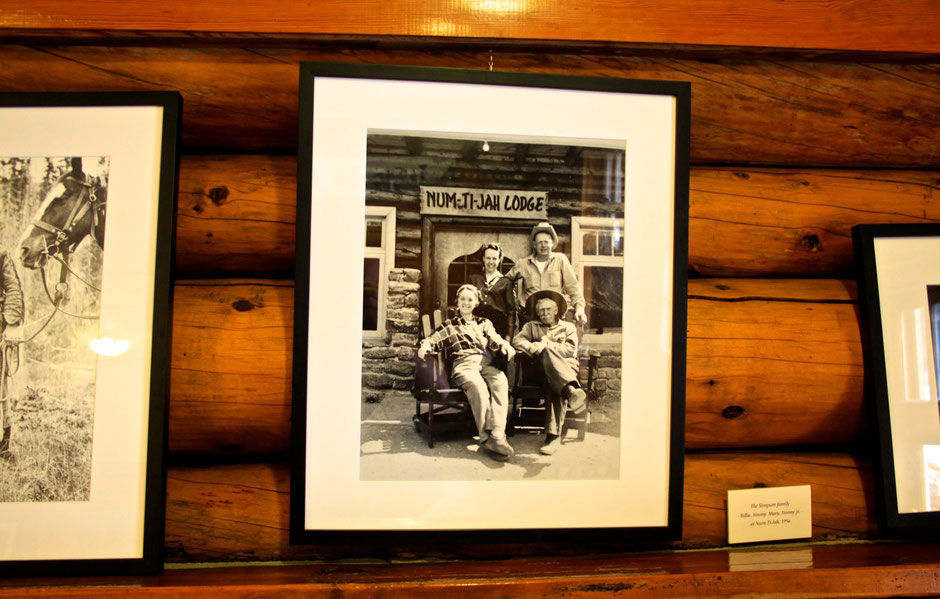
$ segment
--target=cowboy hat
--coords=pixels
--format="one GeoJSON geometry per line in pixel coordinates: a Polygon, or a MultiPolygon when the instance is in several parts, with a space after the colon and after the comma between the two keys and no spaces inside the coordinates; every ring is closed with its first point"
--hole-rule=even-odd
{"type": "Polygon", "coordinates": [[[558,318],[561,319],[567,311],[567,304],[565,298],[561,294],[556,291],[548,289],[543,289],[532,294],[526,301],[526,308],[533,320],[538,320],[538,316],[536,312],[536,305],[540,299],[547,298],[554,300],[558,308],[558,318]]]}
{"type": "Polygon", "coordinates": [[[530,242],[534,242],[536,235],[540,233],[548,233],[552,237],[553,243],[557,243],[558,237],[552,225],[547,222],[541,222],[533,227],[530,233],[530,242]]]}

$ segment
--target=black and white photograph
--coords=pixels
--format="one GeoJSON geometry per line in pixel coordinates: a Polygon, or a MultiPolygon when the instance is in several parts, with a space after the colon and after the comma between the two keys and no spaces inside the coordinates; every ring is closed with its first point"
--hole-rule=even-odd
{"type": "Polygon", "coordinates": [[[857,225],[853,230],[853,241],[858,267],[858,285],[861,308],[866,366],[871,373],[866,388],[876,412],[881,476],[877,476],[880,517],[885,527],[900,531],[940,525],[940,411],[938,407],[938,308],[940,300],[940,261],[931,258],[940,255],[940,226],[932,224],[857,225]]]}
{"type": "Polygon", "coordinates": [[[0,418],[3,422],[0,443],[0,502],[88,501],[91,487],[91,462],[97,334],[108,181],[109,157],[25,157],[0,157],[0,275],[2,279],[2,316],[0,346],[0,418]]]}
{"type": "Polygon", "coordinates": [[[175,209],[180,98],[176,93],[0,93],[0,266],[0,531],[0,575],[15,576],[45,573],[68,575],[159,572],[163,566],[166,429],[169,371],[172,240],[175,209]]]}
{"type": "Polygon", "coordinates": [[[368,136],[366,163],[366,251],[363,282],[363,409],[360,474],[363,480],[560,480],[617,479],[619,471],[620,410],[624,248],[624,142],[595,143],[503,138],[497,135],[452,137],[375,131],[368,136]]]}
{"type": "Polygon", "coordinates": [[[688,190],[688,84],[680,83],[393,66],[305,63],[301,65],[292,429],[291,542],[347,542],[358,534],[445,538],[453,530],[463,540],[509,538],[517,530],[531,530],[543,535],[602,534],[672,538],[681,530],[688,190]],[[591,509],[556,511],[544,499],[572,505],[592,496],[591,509]],[[504,509],[508,502],[532,508],[511,513],[504,509]]]}

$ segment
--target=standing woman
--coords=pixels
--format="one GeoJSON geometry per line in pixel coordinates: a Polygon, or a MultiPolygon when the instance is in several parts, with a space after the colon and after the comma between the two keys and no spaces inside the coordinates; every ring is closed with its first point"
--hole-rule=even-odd
{"type": "Polygon", "coordinates": [[[515,320],[516,304],[512,281],[498,270],[504,256],[500,246],[496,243],[485,243],[482,247],[483,274],[470,274],[469,283],[475,286],[481,293],[481,301],[474,313],[491,321],[498,334],[505,339],[511,340],[515,330],[515,320]]]}

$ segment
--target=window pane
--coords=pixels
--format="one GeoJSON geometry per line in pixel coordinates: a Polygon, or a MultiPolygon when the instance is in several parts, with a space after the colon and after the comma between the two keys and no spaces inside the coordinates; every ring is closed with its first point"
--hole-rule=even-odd
{"type": "Polygon", "coordinates": [[[623,240],[623,236],[621,230],[615,229],[613,233],[613,255],[622,257],[624,254],[623,240]]]}
{"type": "Polygon", "coordinates": [[[382,233],[383,221],[377,220],[366,220],[366,247],[382,247],[382,233]]]}
{"type": "Polygon", "coordinates": [[[582,255],[597,255],[597,233],[594,231],[585,231],[582,236],[582,255]]]}
{"type": "Polygon", "coordinates": [[[599,233],[597,255],[608,256],[612,255],[612,236],[610,231],[602,231],[599,233]]]}
{"type": "Polygon", "coordinates": [[[585,333],[602,334],[606,332],[621,332],[622,327],[623,293],[623,267],[584,266],[584,287],[588,322],[585,333]]]}
{"type": "Polygon", "coordinates": [[[364,258],[364,265],[363,308],[363,322],[362,327],[364,331],[378,331],[378,323],[379,291],[380,259],[376,258],[364,258]]]}

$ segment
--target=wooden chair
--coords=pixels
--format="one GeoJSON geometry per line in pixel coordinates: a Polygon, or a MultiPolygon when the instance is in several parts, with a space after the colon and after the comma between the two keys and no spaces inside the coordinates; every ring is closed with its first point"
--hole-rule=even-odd
{"type": "MultiPolygon", "coordinates": [[[[413,393],[416,401],[415,413],[413,420],[416,432],[427,440],[428,446],[433,448],[435,436],[439,434],[456,431],[476,431],[471,407],[463,390],[449,381],[449,366],[440,353],[429,352],[423,361],[415,357],[415,384],[413,393]]],[[[433,313],[434,325],[432,329],[431,318],[424,314],[421,321],[423,338],[430,336],[442,323],[441,311],[436,309],[433,313]]]]}
{"type": "MultiPolygon", "coordinates": [[[[507,435],[513,436],[517,428],[536,429],[540,430],[544,428],[546,413],[546,400],[548,392],[542,370],[531,357],[518,353],[516,357],[516,373],[515,382],[511,389],[512,404],[507,425],[507,435]]],[[[594,378],[598,357],[597,352],[591,352],[586,356],[579,356],[579,362],[582,368],[587,367],[587,380],[578,380],[586,394],[585,411],[579,416],[569,409],[565,415],[564,429],[574,426],[578,431],[578,439],[584,441],[591,416],[590,405],[595,396],[594,378]]],[[[560,435],[564,436],[565,430],[560,435]]]]}

